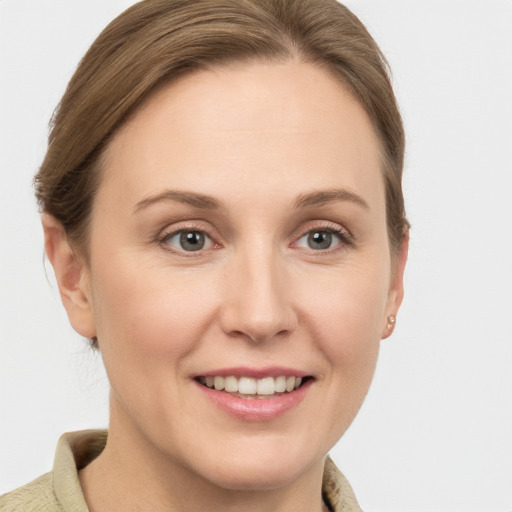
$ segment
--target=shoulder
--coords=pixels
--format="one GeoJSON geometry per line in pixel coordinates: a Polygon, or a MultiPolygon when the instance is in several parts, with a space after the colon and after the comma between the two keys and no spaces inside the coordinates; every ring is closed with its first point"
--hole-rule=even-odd
{"type": "Polygon", "coordinates": [[[64,512],[58,501],[53,491],[53,475],[51,472],[43,475],[30,483],[8,493],[0,496],[0,512],[64,512]]]}
{"type": "Polygon", "coordinates": [[[322,492],[324,500],[333,512],[362,512],[351,486],[344,476],[336,466],[330,457],[327,457],[324,468],[322,488],[322,492]]]}
{"type": "Polygon", "coordinates": [[[100,454],[106,443],[108,433],[104,430],[88,430],[84,431],[65,433],[59,440],[56,451],[52,471],[43,475],[30,483],[0,497],[0,512],[88,512],[88,508],[83,495],[79,480],[78,471],[100,454]]]}

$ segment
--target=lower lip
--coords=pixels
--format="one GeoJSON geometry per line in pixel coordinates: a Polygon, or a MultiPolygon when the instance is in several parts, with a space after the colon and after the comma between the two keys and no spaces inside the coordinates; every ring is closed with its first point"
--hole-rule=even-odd
{"type": "Polygon", "coordinates": [[[312,382],[312,378],[297,389],[291,392],[287,392],[273,398],[260,398],[246,399],[234,396],[229,393],[209,388],[197,382],[196,383],[199,388],[207,397],[212,402],[231,416],[246,421],[268,421],[279,417],[298,406],[302,401],[306,394],[312,382]]]}

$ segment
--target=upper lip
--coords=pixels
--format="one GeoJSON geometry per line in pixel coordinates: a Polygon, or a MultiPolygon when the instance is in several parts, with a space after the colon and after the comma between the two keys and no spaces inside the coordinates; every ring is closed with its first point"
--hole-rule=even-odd
{"type": "Polygon", "coordinates": [[[312,376],[308,373],[294,368],[275,366],[270,366],[268,367],[255,368],[247,367],[233,367],[209,370],[194,375],[194,379],[201,376],[208,377],[220,376],[224,377],[233,376],[238,378],[243,377],[248,377],[258,379],[269,377],[290,376],[301,377],[312,376]]]}

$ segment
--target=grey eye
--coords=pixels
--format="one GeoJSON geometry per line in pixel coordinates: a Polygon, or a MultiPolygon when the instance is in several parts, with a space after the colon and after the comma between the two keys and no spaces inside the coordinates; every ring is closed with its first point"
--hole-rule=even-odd
{"type": "Polygon", "coordinates": [[[301,247],[319,251],[331,249],[342,242],[339,235],[330,231],[324,230],[313,230],[303,235],[298,241],[298,246],[301,247]]]}
{"type": "Polygon", "coordinates": [[[323,231],[318,231],[316,232],[311,232],[308,236],[308,246],[313,249],[321,249],[319,250],[327,249],[331,247],[332,239],[332,234],[328,232],[323,231]]]}
{"type": "Polygon", "coordinates": [[[176,249],[188,252],[192,252],[211,247],[211,239],[204,233],[200,231],[188,230],[181,230],[172,234],[167,238],[166,243],[176,249]]]}

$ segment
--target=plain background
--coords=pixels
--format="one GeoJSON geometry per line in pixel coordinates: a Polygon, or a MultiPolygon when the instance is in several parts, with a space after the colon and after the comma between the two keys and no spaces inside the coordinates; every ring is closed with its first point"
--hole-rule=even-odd
{"type": "MultiPolygon", "coordinates": [[[[352,0],[347,3],[372,32],[390,62],[408,136],[405,187],[408,214],[412,224],[410,259],[406,277],[406,298],[393,336],[384,342],[374,383],[357,419],[331,453],[353,486],[365,512],[512,512],[512,189],[512,4],[511,0],[434,0],[426,3],[408,0],[352,0]]],[[[99,359],[69,326],[51,275],[45,276],[40,225],[30,182],[44,155],[48,121],[78,61],[100,30],[133,0],[0,0],[0,495],[50,470],[55,446],[62,431],[107,426],[108,385],[99,359]]]]}

